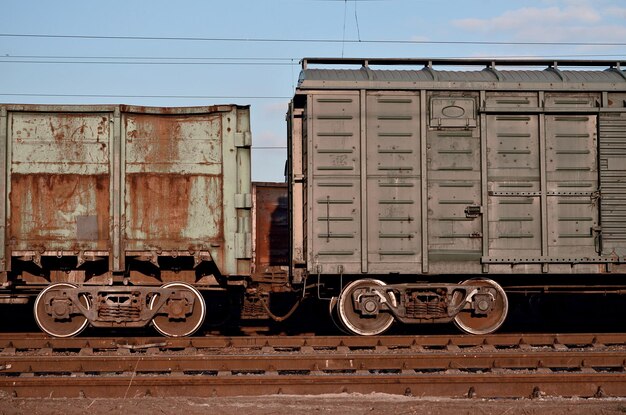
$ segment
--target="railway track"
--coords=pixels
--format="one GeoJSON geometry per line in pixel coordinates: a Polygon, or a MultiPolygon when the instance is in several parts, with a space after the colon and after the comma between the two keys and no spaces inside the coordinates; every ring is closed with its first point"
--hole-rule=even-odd
{"type": "Polygon", "coordinates": [[[223,396],[281,394],[312,394],[350,392],[368,393],[373,391],[418,396],[477,397],[537,397],[541,396],[626,397],[626,334],[577,334],[557,335],[535,334],[504,334],[484,336],[444,336],[325,337],[319,336],[275,337],[253,336],[249,337],[141,338],[81,338],[55,339],[36,334],[2,334],[0,338],[0,392],[13,397],[50,397],[223,396]]]}

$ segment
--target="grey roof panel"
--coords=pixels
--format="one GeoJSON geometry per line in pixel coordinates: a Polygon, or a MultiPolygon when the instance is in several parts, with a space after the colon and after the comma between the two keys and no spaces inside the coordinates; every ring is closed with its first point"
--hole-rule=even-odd
{"type": "Polygon", "coordinates": [[[495,83],[503,86],[508,83],[523,84],[533,83],[538,84],[564,85],[568,83],[585,84],[621,84],[626,86],[626,71],[620,71],[616,69],[604,70],[556,70],[551,68],[539,70],[494,70],[488,69],[464,71],[450,71],[436,70],[425,68],[417,70],[383,70],[366,68],[356,69],[304,69],[300,76],[300,86],[305,87],[307,82],[331,82],[335,88],[342,82],[357,83],[364,82],[373,88],[375,83],[397,83],[412,84],[424,82],[429,83],[495,83]]]}
{"type": "Polygon", "coordinates": [[[562,73],[567,80],[573,82],[626,82],[626,78],[622,75],[619,74],[617,70],[606,70],[602,71],[562,71],[562,73]]]}
{"type": "Polygon", "coordinates": [[[556,72],[552,70],[544,70],[538,71],[526,70],[512,71],[506,70],[508,71],[498,71],[502,82],[527,83],[547,83],[562,82],[562,80],[556,72]]]}
{"type": "Polygon", "coordinates": [[[435,74],[437,80],[444,82],[494,82],[498,81],[496,74],[492,71],[485,70],[475,71],[438,71],[432,70],[433,74],[435,74]]]}

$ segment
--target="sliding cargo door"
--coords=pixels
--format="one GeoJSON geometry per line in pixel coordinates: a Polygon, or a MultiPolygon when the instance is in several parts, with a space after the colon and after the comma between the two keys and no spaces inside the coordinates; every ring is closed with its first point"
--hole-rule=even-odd
{"type": "Polygon", "coordinates": [[[420,152],[420,129],[419,94],[413,93],[374,92],[367,95],[366,105],[367,111],[367,136],[366,140],[367,154],[366,181],[367,203],[367,265],[367,271],[371,273],[379,272],[384,273],[394,272],[417,273],[421,272],[421,221],[420,182],[421,173],[420,152]]]}
{"type": "Polygon", "coordinates": [[[597,256],[597,235],[594,231],[598,224],[598,185],[596,115],[564,114],[494,114],[486,116],[489,207],[488,211],[489,231],[489,256],[496,262],[548,263],[553,262],[580,261],[585,258],[597,256]]]}
{"type": "Polygon", "coordinates": [[[489,255],[495,257],[539,258],[542,254],[541,177],[539,146],[539,115],[515,115],[490,115],[486,117],[487,126],[488,206],[489,236],[489,255]]]}
{"type": "Polygon", "coordinates": [[[548,254],[550,258],[560,258],[577,259],[598,256],[599,252],[598,214],[599,210],[597,147],[597,115],[576,114],[572,115],[545,115],[547,209],[548,215],[548,254]]]}

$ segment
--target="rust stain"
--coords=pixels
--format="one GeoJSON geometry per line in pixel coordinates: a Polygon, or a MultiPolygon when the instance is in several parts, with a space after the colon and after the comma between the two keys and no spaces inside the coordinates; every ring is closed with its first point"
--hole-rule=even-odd
{"type": "MultiPolygon", "coordinates": [[[[59,141],[68,140],[75,141],[84,139],[88,129],[91,128],[86,124],[90,116],[85,114],[71,114],[56,114],[49,117],[49,128],[55,140],[59,141]]],[[[108,134],[108,125],[106,128],[100,124],[97,133],[99,135],[104,134],[108,134]]],[[[93,131],[90,131],[91,135],[95,135],[93,131]]]]}
{"type": "MultiPolygon", "coordinates": [[[[180,115],[189,117],[190,116],[195,117],[199,114],[213,113],[230,112],[234,106],[229,104],[227,105],[199,106],[195,107],[155,107],[127,105],[120,105],[119,108],[122,113],[133,113],[153,115],[180,115]]],[[[238,107],[239,108],[248,108],[248,106],[238,107]]]]}
{"type": "MultiPolygon", "coordinates": [[[[192,117],[181,115],[172,115],[162,116],[151,114],[128,114],[124,120],[127,139],[139,146],[137,150],[141,152],[142,163],[146,164],[157,163],[167,161],[185,160],[187,154],[180,154],[180,144],[193,138],[201,132],[193,130],[192,126],[207,124],[213,124],[211,131],[221,137],[221,116],[217,114],[205,114],[192,117]]],[[[211,136],[209,131],[206,137],[211,136]]]]}
{"type": "Polygon", "coordinates": [[[289,256],[288,195],[286,183],[254,183],[256,220],[255,257],[255,268],[260,272],[269,267],[287,265],[289,256]]]}
{"type": "Polygon", "coordinates": [[[14,163],[27,162],[40,162],[43,154],[46,164],[51,161],[60,163],[70,161],[84,162],[86,160],[92,160],[95,155],[94,150],[104,153],[96,157],[103,160],[108,158],[107,149],[110,131],[109,118],[104,116],[98,117],[88,114],[45,113],[43,114],[22,114],[18,117],[13,117],[11,129],[16,146],[13,150],[14,156],[14,163]],[[99,120],[98,124],[93,120],[99,120]]]}
{"type": "Polygon", "coordinates": [[[200,239],[204,242],[223,240],[223,219],[221,211],[222,202],[221,189],[221,177],[215,176],[145,173],[127,174],[127,212],[126,237],[141,244],[151,244],[141,248],[179,249],[202,248],[202,246],[194,247],[189,246],[189,242],[200,239]],[[202,221],[195,223],[191,214],[200,209],[205,210],[209,223],[202,221]],[[200,193],[195,186],[207,182],[215,182],[204,187],[215,188],[220,190],[213,193],[200,193]],[[202,238],[189,237],[190,229],[203,233],[202,238]]]}
{"type": "Polygon", "coordinates": [[[160,239],[178,237],[179,230],[185,226],[187,222],[190,188],[189,177],[182,176],[162,175],[148,174],[150,175],[134,174],[128,176],[130,201],[132,217],[138,220],[135,224],[139,231],[160,239]]]}
{"type": "Polygon", "coordinates": [[[61,174],[12,174],[11,179],[11,188],[10,199],[11,205],[10,238],[14,238],[21,244],[25,244],[18,249],[27,249],[35,247],[43,247],[47,250],[74,249],[109,249],[109,178],[107,174],[95,175],[61,174]],[[78,216],[95,216],[97,220],[97,241],[77,241],[77,220],[78,216]]]}

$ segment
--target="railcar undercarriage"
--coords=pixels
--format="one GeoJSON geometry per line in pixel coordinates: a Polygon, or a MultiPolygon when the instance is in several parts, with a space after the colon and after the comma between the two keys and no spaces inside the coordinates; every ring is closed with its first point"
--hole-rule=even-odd
{"type": "Polygon", "coordinates": [[[508,310],[508,300],[506,294],[500,285],[489,279],[478,278],[468,280],[459,284],[431,283],[407,284],[393,284],[387,285],[377,279],[362,279],[351,282],[344,287],[338,297],[332,297],[330,304],[330,314],[338,327],[353,334],[364,335],[378,335],[384,333],[396,320],[404,324],[433,323],[447,323],[452,321],[463,331],[470,334],[487,334],[496,331],[505,320],[508,310]]]}
{"type": "Polygon", "coordinates": [[[43,331],[55,337],[71,337],[77,335],[90,324],[95,327],[143,327],[151,322],[157,331],[163,335],[173,337],[187,336],[192,334],[203,324],[206,314],[206,304],[200,292],[190,284],[179,282],[170,282],[159,287],[121,286],[79,286],[63,282],[49,285],[36,298],[34,308],[36,322],[43,331]]]}

